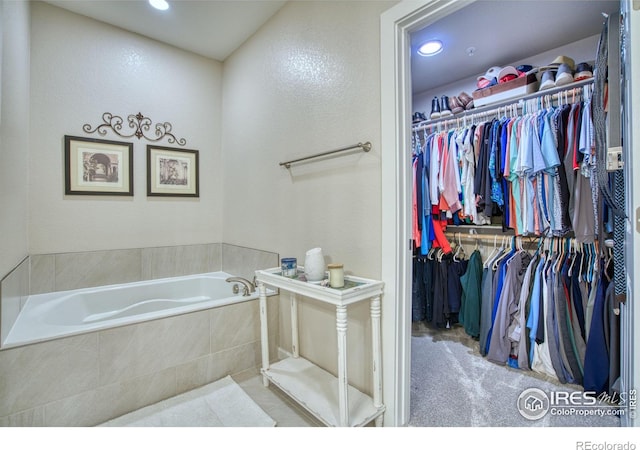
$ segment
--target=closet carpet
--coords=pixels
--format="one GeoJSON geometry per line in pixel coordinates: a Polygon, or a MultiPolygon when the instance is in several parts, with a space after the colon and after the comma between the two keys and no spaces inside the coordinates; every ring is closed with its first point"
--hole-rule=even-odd
{"type": "MultiPolygon", "coordinates": [[[[602,416],[554,415],[548,413],[542,418],[534,421],[523,418],[516,406],[519,395],[527,388],[539,388],[546,393],[582,391],[580,386],[562,384],[548,376],[492,363],[480,355],[477,342],[468,336],[460,325],[447,330],[430,328],[421,322],[415,322],[412,329],[411,350],[412,363],[411,368],[410,427],[620,427],[620,419],[616,416],[602,416]]],[[[607,406],[603,409],[612,409],[607,406]]]]}

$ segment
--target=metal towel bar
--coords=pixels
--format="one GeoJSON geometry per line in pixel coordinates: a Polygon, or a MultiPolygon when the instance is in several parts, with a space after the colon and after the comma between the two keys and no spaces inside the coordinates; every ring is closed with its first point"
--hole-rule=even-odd
{"type": "Polygon", "coordinates": [[[303,161],[328,155],[340,152],[358,148],[362,149],[365,152],[369,152],[372,146],[370,142],[366,142],[364,143],[360,143],[346,147],[325,152],[297,159],[279,163],[280,166],[285,166],[288,170],[292,164],[303,161]]]}

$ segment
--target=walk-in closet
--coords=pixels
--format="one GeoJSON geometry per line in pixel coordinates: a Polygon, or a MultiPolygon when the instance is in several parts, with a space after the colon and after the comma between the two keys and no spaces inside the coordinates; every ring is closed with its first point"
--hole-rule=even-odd
{"type": "Polygon", "coordinates": [[[624,180],[621,155],[615,152],[622,144],[620,75],[621,71],[620,5],[618,1],[524,1],[478,0],[411,34],[412,125],[411,130],[411,219],[411,426],[621,426],[630,394],[621,385],[621,327],[620,306],[626,299],[624,240],[624,180]],[[560,408],[558,397],[579,399],[578,412],[560,408]],[[432,40],[442,48],[421,47],[432,40]]]}

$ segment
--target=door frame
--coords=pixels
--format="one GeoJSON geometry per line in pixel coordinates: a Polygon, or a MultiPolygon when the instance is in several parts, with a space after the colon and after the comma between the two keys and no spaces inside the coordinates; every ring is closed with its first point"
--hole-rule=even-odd
{"type": "MultiPolygon", "coordinates": [[[[621,90],[623,101],[621,118],[623,133],[623,152],[625,188],[625,209],[627,213],[624,248],[627,291],[626,303],[621,305],[621,371],[621,391],[628,394],[640,386],[640,358],[634,358],[639,353],[633,349],[640,349],[640,333],[634,333],[634,324],[640,323],[640,307],[635,306],[637,289],[633,280],[640,280],[640,263],[634,261],[634,256],[640,253],[640,178],[632,175],[640,173],[640,130],[632,125],[638,120],[636,111],[640,111],[640,98],[634,85],[640,74],[640,45],[633,45],[640,42],[640,6],[636,0],[620,0],[624,24],[624,38],[627,48],[623,55],[624,76],[622,81],[621,90]]],[[[637,411],[622,416],[622,424],[626,426],[640,426],[640,418],[637,411]]]]}
{"type": "Polygon", "coordinates": [[[382,245],[381,272],[385,285],[385,299],[382,303],[384,364],[383,368],[385,415],[385,424],[393,426],[406,426],[410,417],[411,329],[411,253],[409,245],[411,216],[410,163],[409,153],[412,97],[411,92],[411,56],[410,33],[425,27],[466,6],[475,0],[417,0],[400,2],[382,14],[380,23],[381,63],[381,151],[382,245]]]}

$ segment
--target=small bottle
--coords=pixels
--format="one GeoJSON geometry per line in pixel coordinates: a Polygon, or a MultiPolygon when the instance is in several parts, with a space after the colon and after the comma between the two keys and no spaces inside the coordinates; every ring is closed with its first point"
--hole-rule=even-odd
{"type": "Polygon", "coordinates": [[[330,287],[335,288],[339,288],[344,287],[344,275],[343,264],[335,263],[333,264],[328,264],[327,268],[329,272],[329,283],[330,287]]]}
{"type": "Polygon", "coordinates": [[[281,265],[282,275],[286,277],[292,278],[296,276],[297,272],[297,258],[281,258],[281,265]]]}

